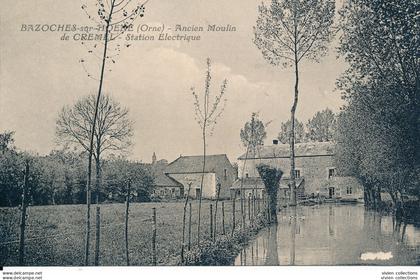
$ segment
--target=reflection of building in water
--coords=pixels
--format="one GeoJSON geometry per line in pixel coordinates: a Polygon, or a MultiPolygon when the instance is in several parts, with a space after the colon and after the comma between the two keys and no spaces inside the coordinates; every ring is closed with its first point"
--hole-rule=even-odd
{"type": "MultiPolygon", "coordinates": [[[[334,145],[330,142],[312,142],[310,143],[297,143],[295,146],[295,160],[296,168],[295,173],[298,198],[305,195],[311,197],[321,196],[327,198],[363,198],[362,188],[355,178],[347,177],[337,177],[334,165],[334,145]]],[[[232,192],[236,192],[237,196],[241,186],[246,196],[251,195],[255,190],[257,197],[262,197],[264,190],[264,186],[262,181],[259,176],[256,166],[261,163],[266,164],[278,168],[284,172],[283,176],[279,184],[279,193],[280,199],[289,197],[290,165],[290,149],[288,144],[279,144],[275,139],[272,146],[262,146],[254,152],[249,152],[242,155],[238,158],[238,163],[239,179],[232,185],[232,192]]]]}

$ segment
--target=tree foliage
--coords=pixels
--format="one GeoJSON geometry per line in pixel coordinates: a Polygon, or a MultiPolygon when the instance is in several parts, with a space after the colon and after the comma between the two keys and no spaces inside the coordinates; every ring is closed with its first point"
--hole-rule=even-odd
{"type": "Polygon", "coordinates": [[[337,83],[347,103],[338,120],[337,147],[337,164],[341,173],[355,176],[361,180],[365,187],[365,197],[367,204],[376,207],[380,202],[380,191],[387,191],[391,196],[397,209],[403,209],[405,195],[419,195],[419,149],[420,145],[419,114],[419,75],[418,40],[420,32],[418,22],[419,2],[414,0],[404,1],[378,1],[357,0],[346,2],[340,13],[342,34],[340,38],[340,53],[349,63],[349,67],[337,83]]]}
{"type": "MultiPolygon", "coordinates": [[[[289,120],[285,122],[282,122],[280,127],[280,131],[278,135],[278,139],[281,143],[286,144],[290,142],[291,126],[291,121],[289,120]]],[[[296,119],[295,120],[294,139],[295,143],[301,143],[306,141],[306,134],[304,124],[296,119]]]]}
{"type": "Polygon", "coordinates": [[[103,191],[108,200],[123,202],[127,194],[127,188],[128,184],[131,184],[130,192],[135,201],[150,201],[150,197],[153,185],[153,177],[150,169],[145,164],[129,161],[123,158],[116,158],[111,160],[107,160],[104,164],[104,184],[103,191]]]}
{"type": "Polygon", "coordinates": [[[267,192],[270,210],[270,221],[277,223],[277,205],[278,201],[277,196],[279,188],[279,184],[283,173],[280,169],[274,168],[268,165],[264,164],[258,164],[256,167],[260,176],[264,183],[265,188],[267,192]]]}
{"type": "Polygon", "coordinates": [[[14,141],[13,136],[14,132],[6,132],[8,131],[0,133],[1,146],[0,167],[0,206],[14,206],[18,204],[20,199],[22,182],[24,174],[23,167],[24,160],[14,148],[10,146],[14,141]]]}
{"type": "Polygon", "coordinates": [[[259,7],[259,14],[254,31],[255,36],[254,42],[261,51],[264,57],[269,62],[274,65],[281,65],[285,67],[293,66],[304,58],[317,61],[327,53],[327,48],[334,35],[331,29],[333,21],[335,6],[335,2],[327,0],[272,0],[270,7],[263,3],[259,7]]]}
{"type": "Polygon", "coordinates": [[[14,150],[14,145],[13,147],[14,141],[14,136],[15,132],[13,131],[5,131],[1,133],[0,134],[0,151],[3,155],[6,151],[10,150],[14,150]]]}
{"type": "Polygon", "coordinates": [[[240,137],[242,142],[245,147],[253,147],[253,149],[264,144],[264,140],[266,137],[265,125],[264,124],[261,120],[259,120],[257,113],[252,113],[251,120],[245,123],[244,128],[241,129],[240,133],[240,137]]]}
{"type": "MultiPolygon", "coordinates": [[[[118,153],[124,152],[130,147],[133,134],[133,123],[128,116],[129,113],[127,108],[121,106],[121,104],[114,100],[110,96],[106,95],[100,98],[97,123],[94,134],[94,145],[93,147],[95,159],[99,159],[101,155],[107,152],[118,153]]],[[[93,123],[92,123],[95,110],[96,96],[90,95],[79,100],[73,106],[65,106],[59,114],[56,124],[56,133],[58,141],[66,146],[71,146],[85,151],[89,151],[90,134],[92,130],[93,123]]]]}
{"type": "Polygon", "coordinates": [[[334,138],[336,126],[336,115],[328,108],[316,113],[313,118],[309,120],[306,126],[307,130],[306,136],[308,140],[317,142],[321,142],[332,141],[334,138]]]}

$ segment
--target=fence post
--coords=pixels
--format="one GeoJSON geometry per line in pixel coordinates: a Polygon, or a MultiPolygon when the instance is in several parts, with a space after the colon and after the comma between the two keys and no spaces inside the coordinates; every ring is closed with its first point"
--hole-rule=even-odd
{"type": "Polygon", "coordinates": [[[152,244],[152,263],[155,267],[157,265],[156,250],[156,233],[157,229],[156,220],[156,209],[154,206],[152,209],[152,215],[153,227],[152,244]]]}
{"type": "Polygon", "coordinates": [[[210,238],[213,242],[214,240],[213,224],[213,204],[210,204],[210,238]]]}
{"type": "Polygon", "coordinates": [[[232,225],[232,235],[233,235],[236,225],[236,212],[235,205],[236,195],[235,195],[233,200],[232,203],[232,220],[233,218],[232,225]]]}
{"type": "Polygon", "coordinates": [[[188,239],[188,250],[191,250],[191,234],[192,234],[191,230],[192,224],[191,226],[192,220],[192,206],[190,201],[189,206],[189,222],[188,239]]]}
{"type": "Polygon", "coordinates": [[[222,201],[222,232],[224,236],[226,234],[225,229],[225,212],[224,205],[224,201],[222,201]]]}
{"type": "Polygon", "coordinates": [[[261,213],[260,212],[260,199],[258,196],[257,201],[257,214],[261,213]]]}
{"type": "Polygon", "coordinates": [[[98,266],[99,264],[99,258],[100,240],[100,207],[98,206],[96,206],[96,234],[95,251],[95,266],[98,266]]]}
{"type": "Polygon", "coordinates": [[[185,232],[186,214],[189,197],[191,187],[192,183],[188,183],[189,186],[183,209],[183,217],[182,230],[182,234],[181,253],[181,262],[183,265],[184,261],[184,257],[185,243],[185,232]]]}
{"type": "Polygon", "coordinates": [[[216,198],[214,218],[214,234],[213,232],[214,239],[216,239],[217,229],[217,219],[218,203],[220,195],[220,191],[221,185],[222,184],[218,183],[216,193],[217,193],[216,198]]]}
{"type": "Polygon", "coordinates": [[[256,214],[256,197],[255,192],[252,198],[252,203],[253,207],[252,205],[253,210],[252,214],[253,218],[253,220],[255,220],[256,214]]]}
{"type": "Polygon", "coordinates": [[[126,256],[126,263],[128,267],[130,264],[129,259],[129,255],[128,236],[128,227],[129,211],[130,195],[131,185],[131,181],[129,178],[127,185],[126,207],[125,214],[125,238],[126,256]]]}
{"type": "Polygon", "coordinates": [[[29,179],[29,162],[27,159],[26,162],[23,188],[22,195],[21,210],[20,229],[20,233],[19,254],[19,265],[22,266],[24,265],[24,257],[25,241],[25,237],[26,215],[26,195],[28,187],[29,179]]]}
{"type": "Polygon", "coordinates": [[[248,199],[248,219],[250,223],[251,221],[251,196],[249,196],[248,199]]]}

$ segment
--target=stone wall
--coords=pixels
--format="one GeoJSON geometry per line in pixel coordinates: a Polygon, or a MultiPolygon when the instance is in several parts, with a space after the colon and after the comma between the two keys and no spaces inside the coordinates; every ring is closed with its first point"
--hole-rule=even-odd
{"type": "MultiPolygon", "coordinates": [[[[188,189],[189,183],[192,183],[190,193],[190,197],[196,198],[196,189],[200,189],[202,176],[202,173],[191,173],[187,174],[167,174],[171,177],[180,183],[184,185],[184,192],[186,196],[188,189]]],[[[216,198],[216,177],[215,173],[205,173],[204,176],[202,195],[203,198],[216,198]]]]}

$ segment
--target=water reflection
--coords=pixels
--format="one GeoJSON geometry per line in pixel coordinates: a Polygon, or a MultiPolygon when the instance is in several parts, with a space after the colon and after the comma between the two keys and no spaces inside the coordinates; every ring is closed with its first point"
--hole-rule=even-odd
{"type": "MultiPolygon", "coordinates": [[[[265,260],[264,265],[275,266],[280,265],[279,262],[278,258],[277,241],[278,240],[277,233],[277,227],[271,227],[268,229],[268,233],[267,242],[270,246],[268,246],[265,260]]],[[[251,248],[253,247],[252,245],[251,248]]]]}
{"type": "Polygon", "coordinates": [[[338,265],[361,264],[397,265],[420,265],[420,228],[395,220],[392,216],[382,215],[373,211],[366,211],[362,205],[335,205],[331,204],[309,207],[295,207],[281,211],[278,216],[279,224],[263,230],[241,253],[235,261],[235,265],[338,265]],[[380,252],[393,257],[385,259],[361,259],[362,254],[369,256],[380,252]]]}

